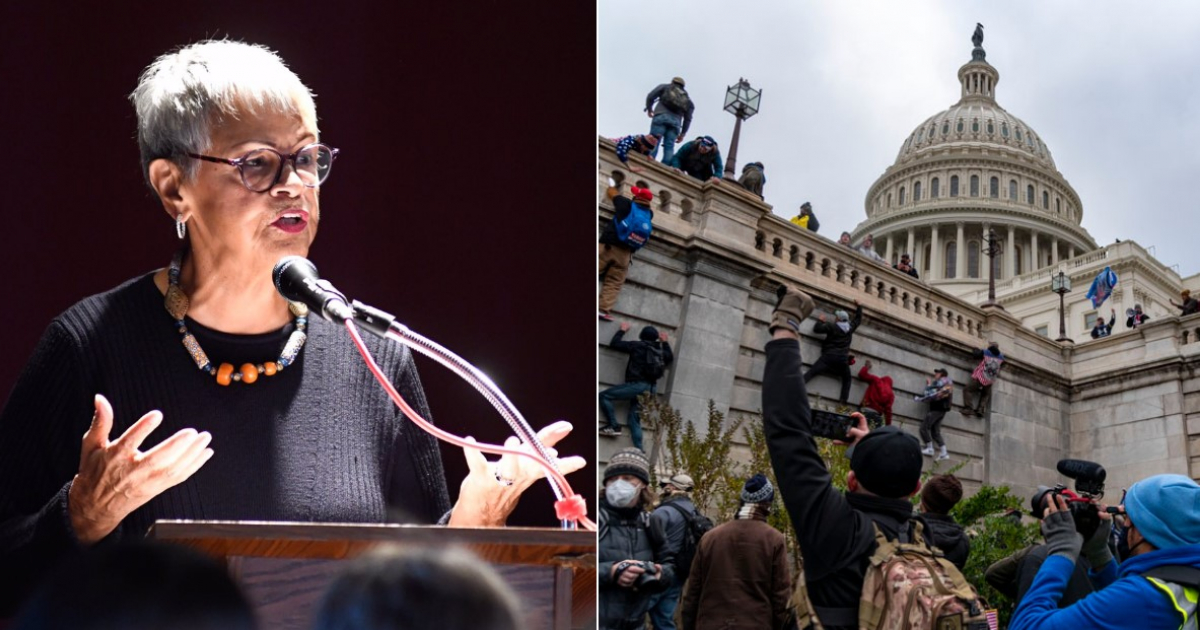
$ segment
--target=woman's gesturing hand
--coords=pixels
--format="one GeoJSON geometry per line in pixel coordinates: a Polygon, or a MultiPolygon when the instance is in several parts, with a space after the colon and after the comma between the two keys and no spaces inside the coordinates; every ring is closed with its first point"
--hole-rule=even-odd
{"type": "Polygon", "coordinates": [[[85,544],[95,543],[113,531],[125,517],[157,495],[189,478],[214,454],[210,448],[211,434],[190,429],[183,429],[145,452],[138,448],[162,421],[162,412],[155,410],[147,413],[114,440],[108,439],[114,422],[112,406],[103,395],[97,394],[95,398],[95,414],[88,430],[83,436],[79,470],[68,493],[68,510],[72,526],[78,539],[85,544]]]}

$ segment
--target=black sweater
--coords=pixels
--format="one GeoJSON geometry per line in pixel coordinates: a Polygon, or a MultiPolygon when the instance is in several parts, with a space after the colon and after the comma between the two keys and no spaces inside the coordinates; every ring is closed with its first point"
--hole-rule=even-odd
{"type": "MultiPolygon", "coordinates": [[[[182,343],[151,274],[77,303],[50,324],[0,414],[0,617],[40,571],[80,548],[67,518],[67,491],[80,462],[80,439],[91,423],[94,394],[104,393],[114,408],[113,440],[150,409],[162,410],[163,422],[140,447],[145,451],[184,427],[211,432],[214,455],[193,477],[161,494],[126,518],[107,540],[141,538],[156,519],[211,519],[328,522],[436,522],[451,505],[436,440],[406,420],[365,368],[346,331],[314,316],[309,320],[308,341],[295,363],[280,373],[252,384],[234,383],[225,388],[197,368],[182,343]]],[[[187,322],[213,363],[263,362],[277,358],[293,326],[262,335],[227,335],[187,322]]],[[[394,344],[368,340],[368,346],[397,389],[424,418],[430,416],[410,351],[394,344]]]]}
{"type": "MultiPolygon", "coordinates": [[[[780,492],[794,527],[802,556],[809,597],[815,607],[857,609],[866,569],[876,546],[873,522],[888,539],[895,539],[899,529],[912,518],[912,504],[904,499],[891,499],[859,494],[843,494],[835,489],[812,436],[811,415],[803,379],[799,343],[795,340],[772,340],[766,346],[766,362],[762,388],[763,420],[768,449],[780,492]]],[[[842,627],[826,623],[830,630],[842,627]]]]}

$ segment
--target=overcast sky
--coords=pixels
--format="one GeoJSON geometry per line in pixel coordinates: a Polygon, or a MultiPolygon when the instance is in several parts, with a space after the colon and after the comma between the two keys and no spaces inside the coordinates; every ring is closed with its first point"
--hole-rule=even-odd
{"type": "Polygon", "coordinates": [[[1034,129],[1049,148],[1059,170],[1083,200],[1083,225],[1101,246],[1118,238],[1135,240],[1186,277],[1200,272],[1196,193],[1200,183],[1200,2],[1151,2],[1010,0],[1003,2],[786,1],[743,3],[713,0],[604,0],[598,3],[598,134],[609,137],[648,132],[650,119],[641,111],[647,91],[681,75],[697,108],[689,135],[713,135],[726,154],[735,118],[721,109],[726,88],[743,76],[763,92],[760,114],[743,123],[737,169],[754,160],[766,166],[765,198],[780,216],[793,217],[802,201],[811,201],[822,223],[821,234],[831,238],[865,220],[864,198],[870,185],[894,162],[903,140],[926,119],[959,99],[958,68],[971,59],[971,35],[977,21],[984,25],[986,58],[1000,73],[995,95],[999,105],[1034,129]]]}

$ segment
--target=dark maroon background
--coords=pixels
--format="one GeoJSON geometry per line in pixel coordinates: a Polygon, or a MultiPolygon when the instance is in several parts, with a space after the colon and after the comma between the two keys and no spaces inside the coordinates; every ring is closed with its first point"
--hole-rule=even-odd
{"type": "MultiPolygon", "coordinates": [[[[130,94],[142,69],[164,51],[209,37],[231,37],[273,48],[316,94],[322,139],[343,151],[322,194],[323,222],[310,256],[329,280],[351,296],[394,313],[414,330],[439,342],[488,373],[535,427],[568,418],[578,429],[561,450],[595,461],[594,124],[595,19],[592,3],[406,2],[243,2],[115,2],[85,9],[69,8],[72,3],[4,3],[0,10],[0,265],[4,299],[0,338],[0,397],[8,393],[49,321],[76,301],[167,263],[177,245],[172,223],[141,180],[130,94]]],[[[423,357],[417,359],[435,420],[450,431],[501,441],[508,429],[480,396],[442,367],[423,357]]],[[[509,524],[554,525],[551,491],[543,482],[529,492],[509,524]]],[[[453,498],[466,471],[460,450],[442,449],[453,498]]],[[[571,484],[594,505],[594,473],[572,474],[571,484]]]]}

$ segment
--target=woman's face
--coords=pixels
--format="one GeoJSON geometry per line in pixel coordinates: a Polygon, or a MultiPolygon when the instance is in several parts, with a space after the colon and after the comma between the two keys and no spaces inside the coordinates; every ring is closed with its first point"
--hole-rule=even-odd
{"type": "MultiPolygon", "coordinates": [[[[195,179],[180,185],[180,195],[189,219],[187,225],[192,248],[198,254],[214,255],[223,260],[257,261],[270,266],[284,255],[306,256],[316,233],[319,220],[319,189],[305,187],[290,161],[286,161],[278,182],[267,191],[254,193],[243,184],[239,169],[227,164],[202,161],[195,179]]],[[[212,130],[212,145],[205,155],[229,159],[240,158],[254,149],[271,148],[286,156],[308,144],[317,142],[316,130],[305,124],[299,114],[265,113],[258,116],[245,114],[239,119],[230,119],[212,130]]]]}

